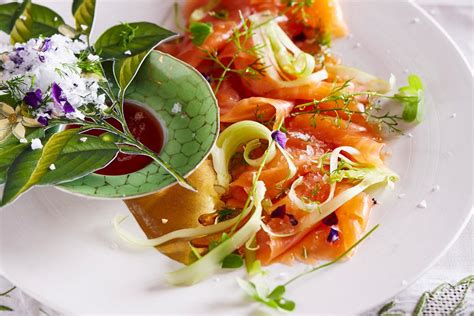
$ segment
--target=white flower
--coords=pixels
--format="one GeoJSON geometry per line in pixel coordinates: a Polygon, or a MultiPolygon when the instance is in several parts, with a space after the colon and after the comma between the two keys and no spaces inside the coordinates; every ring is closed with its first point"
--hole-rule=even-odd
{"type": "Polygon", "coordinates": [[[37,127],[42,126],[36,120],[22,115],[20,106],[17,106],[15,109],[6,103],[0,102],[0,142],[7,138],[11,133],[20,140],[25,138],[26,131],[25,127],[37,127]]]}
{"type": "MultiPolygon", "coordinates": [[[[93,103],[99,109],[105,105],[105,95],[100,94],[99,81],[103,79],[96,75],[84,74],[78,64],[79,58],[76,56],[88,47],[84,40],[73,40],[65,36],[57,34],[49,38],[41,39],[30,39],[27,43],[17,44],[9,48],[0,73],[0,83],[21,77],[22,81],[19,85],[19,95],[13,96],[21,100],[27,92],[39,90],[45,94],[45,100],[52,100],[42,104],[41,108],[35,109],[35,117],[42,113],[51,113],[51,119],[67,116],[67,117],[83,119],[84,115],[79,108],[93,103]],[[54,84],[60,85],[63,99],[60,103],[54,101],[54,98],[47,98],[49,92],[54,84]],[[68,112],[64,108],[67,100],[68,106],[68,112]],[[71,113],[71,107],[76,111],[71,113]]],[[[96,62],[98,57],[90,54],[87,59],[91,62],[96,62]]]]}

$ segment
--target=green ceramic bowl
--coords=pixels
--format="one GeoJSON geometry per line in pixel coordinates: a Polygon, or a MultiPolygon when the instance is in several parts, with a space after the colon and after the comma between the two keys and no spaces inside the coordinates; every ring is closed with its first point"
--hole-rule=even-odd
{"type": "MultiPolygon", "coordinates": [[[[143,104],[159,118],[165,130],[165,142],[160,156],[182,174],[187,176],[194,171],[209,154],[217,138],[219,130],[219,111],[216,99],[209,85],[199,72],[190,66],[167,54],[155,51],[150,54],[128,90],[126,98],[138,104],[143,104]],[[177,112],[177,108],[172,107],[177,103],[181,104],[181,111],[177,112]]],[[[108,176],[92,174],[72,182],[61,184],[59,188],[74,193],[91,197],[104,198],[131,198],[155,192],[176,183],[175,179],[164,171],[158,164],[152,163],[143,169],[133,173],[117,176],[108,176]]]]}

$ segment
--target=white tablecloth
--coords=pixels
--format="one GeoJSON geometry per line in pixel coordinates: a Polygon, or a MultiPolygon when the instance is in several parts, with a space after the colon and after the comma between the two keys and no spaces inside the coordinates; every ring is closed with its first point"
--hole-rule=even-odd
{"type": "MultiPolygon", "coordinates": [[[[436,265],[414,284],[396,297],[397,308],[407,312],[411,312],[422,293],[433,289],[441,283],[446,282],[455,283],[470,274],[474,274],[474,221],[472,219],[462,234],[452,247],[436,265]]],[[[474,64],[474,5],[472,0],[420,0],[419,2],[448,32],[458,44],[470,63],[471,68],[474,64]]],[[[4,312],[5,316],[14,315],[30,316],[47,315],[59,315],[47,307],[29,297],[17,289],[6,297],[0,297],[0,305],[5,305],[12,308],[15,312],[4,312]]],[[[0,293],[14,286],[0,276],[0,293]]],[[[468,302],[467,311],[474,312],[474,296],[472,292],[468,302]]],[[[374,314],[379,309],[375,309],[368,314],[374,314]]],[[[471,107],[473,103],[471,99],[471,107]]]]}

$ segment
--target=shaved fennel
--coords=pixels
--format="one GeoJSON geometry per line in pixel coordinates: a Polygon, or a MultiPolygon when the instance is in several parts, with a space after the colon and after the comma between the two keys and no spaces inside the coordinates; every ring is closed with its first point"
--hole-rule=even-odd
{"type": "Polygon", "coordinates": [[[252,37],[255,47],[259,47],[261,60],[267,68],[265,70],[268,76],[279,83],[283,87],[292,87],[311,84],[315,84],[327,78],[327,73],[324,69],[318,72],[314,72],[316,64],[315,58],[299,49],[277,23],[277,19],[268,13],[258,13],[249,17],[250,21],[255,25],[255,31],[252,37]]]}
{"type": "Polygon", "coordinates": [[[248,221],[232,236],[217,246],[204,256],[197,261],[190,265],[173,272],[166,274],[166,278],[171,284],[178,285],[190,285],[198,282],[211,275],[216,271],[220,270],[222,261],[225,257],[246,243],[260,228],[262,209],[261,203],[264,197],[266,189],[264,183],[261,181],[257,181],[255,193],[252,198],[255,209],[248,221]]]}
{"type": "MultiPolygon", "coordinates": [[[[253,121],[241,121],[228,127],[220,134],[215,147],[213,148],[212,153],[213,165],[217,175],[218,184],[227,189],[231,179],[228,169],[231,158],[242,144],[246,144],[248,148],[254,150],[259,139],[263,139],[268,141],[269,147],[269,152],[267,162],[271,161],[275,157],[276,151],[276,147],[271,138],[271,132],[268,128],[261,124],[253,121]]],[[[246,161],[246,162],[253,166],[259,166],[262,160],[261,158],[253,160],[248,157],[249,151],[247,148],[244,156],[246,161]]]]}
{"type": "Polygon", "coordinates": [[[333,150],[329,158],[329,168],[330,174],[329,178],[330,184],[330,192],[327,199],[323,203],[315,202],[306,202],[297,196],[296,189],[303,181],[303,176],[294,181],[288,194],[289,199],[300,209],[310,213],[318,209],[320,215],[326,212],[330,212],[321,219],[328,215],[337,208],[367,188],[378,183],[385,182],[389,185],[394,181],[398,179],[398,175],[387,169],[367,165],[363,165],[352,161],[340,153],[344,151],[356,158],[361,157],[361,153],[355,148],[348,146],[342,146],[333,150]],[[336,183],[342,181],[342,179],[360,180],[363,181],[356,186],[345,191],[334,197],[336,187],[336,183]],[[334,205],[333,199],[341,200],[342,196],[344,202],[333,209],[329,205],[334,205]],[[345,168],[339,169],[339,161],[344,161],[345,168]],[[350,191],[356,187],[360,188],[363,187],[362,191],[350,191]],[[349,192],[357,192],[353,196],[349,192]]]}
{"type": "MultiPolygon", "coordinates": [[[[219,222],[213,225],[193,228],[189,228],[177,230],[156,238],[150,239],[141,239],[136,237],[119,225],[129,216],[116,216],[113,221],[114,228],[119,236],[124,240],[132,244],[144,247],[155,247],[163,244],[169,241],[177,239],[190,239],[214,234],[228,229],[235,225],[240,219],[240,217],[236,217],[225,221],[219,222]]],[[[248,206],[242,210],[241,216],[244,218],[248,215],[254,206],[254,200],[251,200],[248,206]]]]}
{"type": "Polygon", "coordinates": [[[358,69],[341,65],[327,64],[326,63],[325,67],[328,72],[332,77],[336,77],[344,81],[350,80],[350,81],[361,85],[367,88],[366,90],[384,94],[390,92],[394,84],[395,78],[392,74],[389,81],[384,80],[362,71],[358,69]]]}

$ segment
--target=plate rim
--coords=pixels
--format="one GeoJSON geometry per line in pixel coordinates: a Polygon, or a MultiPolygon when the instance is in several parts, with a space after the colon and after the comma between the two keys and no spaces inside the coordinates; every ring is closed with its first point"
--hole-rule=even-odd
{"type": "MultiPolygon", "coordinates": [[[[392,295],[389,296],[384,300],[375,304],[375,303],[369,308],[364,308],[363,311],[367,311],[386,302],[389,299],[396,296],[410,286],[435,265],[440,260],[459,238],[474,215],[474,206],[472,203],[472,195],[471,200],[470,210],[455,234],[439,253],[432,261],[406,284],[400,287],[398,291],[392,295]]],[[[458,45],[444,28],[424,9],[417,3],[413,0],[408,0],[406,3],[410,4],[432,24],[442,34],[455,49],[458,56],[464,61],[464,65],[469,73],[470,72],[472,81],[473,70],[464,54],[463,54],[458,45]]],[[[49,307],[51,307],[57,311],[67,314],[79,314],[76,312],[68,311],[44,298],[43,298],[41,294],[34,293],[28,289],[24,289],[19,286],[22,291],[49,307]]],[[[10,278],[3,273],[2,267],[0,264],[0,274],[13,283],[14,278],[10,278]]]]}

